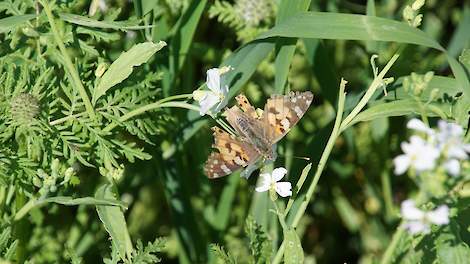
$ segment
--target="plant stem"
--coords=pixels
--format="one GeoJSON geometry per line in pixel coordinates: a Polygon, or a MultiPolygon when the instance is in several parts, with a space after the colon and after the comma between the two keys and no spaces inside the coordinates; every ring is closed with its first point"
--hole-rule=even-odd
{"type": "Polygon", "coordinates": [[[351,112],[344,120],[341,126],[341,132],[345,130],[357,115],[363,109],[375,92],[377,88],[383,84],[383,79],[388,71],[397,59],[398,59],[399,55],[395,54],[386,65],[379,74],[373,81],[364,95],[356,106],[351,112]]]}
{"type": "MultiPolygon", "coordinates": [[[[366,105],[378,87],[383,86],[383,79],[388,71],[397,59],[398,59],[399,55],[395,54],[373,81],[364,95],[356,106],[346,118],[342,121],[342,115],[344,110],[345,98],[345,86],[347,82],[343,79],[341,80],[338,101],[338,107],[334,127],[329,139],[320,159],[316,172],[304,199],[295,213],[291,226],[293,229],[297,226],[307,207],[310,202],[319,180],[336,140],[339,136],[354,120],[354,119],[366,105]]],[[[277,264],[281,261],[285,248],[285,239],[278,250],[272,263],[277,264]]]]}
{"type": "Polygon", "coordinates": [[[387,248],[382,258],[380,263],[382,264],[386,264],[391,263],[394,251],[398,244],[400,240],[404,233],[405,229],[403,228],[403,224],[400,224],[397,229],[394,235],[391,242],[387,248]]]}
{"type": "Polygon", "coordinates": [[[78,91],[83,102],[85,106],[87,114],[93,119],[95,118],[95,114],[94,110],[87,93],[82,83],[78,72],[73,64],[71,59],[67,52],[64,44],[61,39],[61,37],[55,23],[53,15],[49,5],[48,0],[39,0],[43,7],[47,17],[56,43],[61,53],[64,63],[64,65],[69,74],[71,78],[71,82],[73,83],[75,87],[78,91]]]}
{"type": "MultiPolygon", "coordinates": [[[[318,166],[311,184],[310,185],[305,198],[296,213],[293,221],[291,227],[295,228],[300,220],[306,209],[314,192],[327,160],[330,154],[336,140],[340,133],[340,130],[345,101],[345,86],[347,82],[342,78],[340,85],[338,101],[338,107],[334,127],[329,139],[320,159],[318,166]]],[[[273,264],[280,263],[285,249],[285,239],[279,248],[275,257],[273,260],[273,264]]]]}
{"type": "Polygon", "coordinates": [[[108,132],[115,128],[120,123],[124,122],[129,119],[146,112],[160,108],[171,107],[180,108],[184,108],[195,111],[199,112],[199,107],[183,102],[164,102],[162,103],[161,101],[166,99],[161,100],[151,104],[146,105],[129,112],[124,115],[120,117],[118,122],[114,122],[110,124],[103,129],[103,131],[108,132]]]}

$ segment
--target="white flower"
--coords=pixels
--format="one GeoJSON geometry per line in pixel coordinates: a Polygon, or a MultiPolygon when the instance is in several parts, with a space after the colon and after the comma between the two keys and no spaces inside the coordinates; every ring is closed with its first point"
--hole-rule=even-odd
{"type": "Polygon", "coordinates": [[[437,134],[437,139],[438,143],[445,153],[448,158],[454,158],[462,160],[463,159],[468,159],[467,152],[470,152],[470,144],[464,144],[463,141],[464,130],[460,125],[453,123],[449,123],[441,119],[438,123],[439,130],[437,134]]]}
{"type": "Polygon", "coordinates": [[[225,66],[221,68],[212,68],[207,71],[207,80],[206,82],[209,90],[197,90],[193,92],[193,98],[200,103],[200,115],[202,116],[210,112],[214,114],[219,112],[222,108],[226,106],[227,102],[228,86],[225,82],[223,76],[225,73],[232,69],[230,66],[225,66]]]}
{"type": "Polygon", "coordinates": [[[256,187],[255,191],[260,192],[264,192],[270,190],[275,190],[280,196],[285,197],[290,196],[292,195],[292,191],[291,189],[292,187],[290,182],[279,182],[285,175],[288,171],[286,169],[281,167],[282,168],[275,168],[271,174],[267,173],[260,174],[261,180],[261,186],[256,187]]]}
{"type": "Polygon", "coordinates": [[[442,205],[432,211],[427,212],[419,209],[412,200],[405,200],[401,205],[401,215],[405,222],[404,225],[407,230],[412,234],[423,233],[425,234],[430,232],[430,225],[433,224],[440,225],[444,225],[449,223],[449,209],[447,205],[442,205]]]}
{"type": "Polygon", "coordinates": [[[410,120],[409,120],[407,124],[407,128],[426,133],[427,135],[432,136],[434,135],[434,130],[428,127],[425,123],[418,119],[414,118],[410,120]]]}
{"type": "Polygon", "coordinates": [[[439,150],[430,144],[425,141],[419,136],[412,136],[409,143],[404,141],[401,145],[404,154],[398,156],[393,160],[395,167],[394,173],[397,175],[402,174],[407,171],[410,167],[415,169],[419,173],[424,171],[434,169],[436,161],[440,154],[439,150]]]}

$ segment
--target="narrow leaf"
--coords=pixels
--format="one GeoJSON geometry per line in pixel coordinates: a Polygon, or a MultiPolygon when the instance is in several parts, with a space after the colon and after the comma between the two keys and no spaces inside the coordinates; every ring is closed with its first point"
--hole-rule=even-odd
{"type": "Polygon", "coordinates": [[[36,17],[36,15],[32,14],[28,14],[26,15],[18,15],[0,19],[0,33],[3,33],[8,32],[12,30],[16,27],[21,25],[26,22],[36,17]]]}
{"type": "MultiPolygon", "coordinates": [[[[122,209],[118,207],[114,206],[98,205],[96,207],[98,215],[106,230],[109,233],[113,247],[117,250],[122,260],[124,260],[130,257],[133,250],[132,244],[122,209]]],[[[98,199],[115,199],[114,194],[112,190],[112,185],[106,184],[100,187],[96,192],[95,197],[98,199]]]]}
{"type": "Polygon", "coordinates": [[[150,28],[154,26],[141,26],[134,24],[139,22],[119,21],[101,21],[91,18],[83,16],[73,14],[63,13],[59,14],[61,19],[70,23],[82,26],[97,28],[108,29],[113,29],[125,31],[126,30],[137,30],[141,29],[150,28]]]}
{"type": "Polygon", "coordinates": [[[304,253],[302,248],[300,239],[297,234],[295,230],[296,229],[289,229],[284,232],[284,238],[286,243],[286,247],[284,255],[284,263],[287,264],[300,264],[304,263],[304,253]]]}
{"type": "Polygon", "coordinates": [[[166,42],[161,41],[156,44],[152,42],[148,42],[137,44],[128,51],[121,54],[118,59],[113,62],[109,68],[102,77],[94,91],[93,96],[93,103],[94,103],[111,88],[115,85],[118,84],[127,78],[133,71],[133,67],[138,66],[148,61],[154,54],[165,46],[166,46],[166,42]]]}

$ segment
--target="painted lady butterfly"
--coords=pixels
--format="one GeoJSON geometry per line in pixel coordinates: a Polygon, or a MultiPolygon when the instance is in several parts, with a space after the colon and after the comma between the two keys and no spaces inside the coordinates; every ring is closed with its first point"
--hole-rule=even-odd
{"type": "MultiPolygon", "coordinates": [[[[287,95],[273,95],[267,102],[263,112],[260,116],[244,95],[238,95],[236,99],[238,106],[233,106],[224,112],[228,122],[235,130],[238,136],[234,136],[217,127],[212,128],[215,141],[214,148],[218,149],[218,152],[212,152],[209,157],[204,167],[204,171],[208,178],[218,178],[229,174],[242,167],[253,166],[261,158],[265,160],[274,160],[276,157],[275,148],[275,144],[286,135],[289,131],[302,117],[309,107],[313,98],[313,94],[308,91],[303,93],[296,92],[292,92],[287,95]]],[[[249,176],[250,172],[244,176],[249,176]]]]}

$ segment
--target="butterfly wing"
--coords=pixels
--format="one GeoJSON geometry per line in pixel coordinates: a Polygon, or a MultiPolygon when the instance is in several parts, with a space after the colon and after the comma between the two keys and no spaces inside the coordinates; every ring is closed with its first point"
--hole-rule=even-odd
{"type": "Polygon", "coordinates": [[[305,92],[292,92],[287,95],[273,95],[266,103],[262,118],[266,125],[265,124],[264,136],[273,144],[274,144],[287,134],[292,127],[299,121],[308,109],[313,99],[313,94],[309,91],[305,92]]]}
{"type": "Polygon", "coordinates": [[[238,169],[246,166],[252,163],[258,159],[259,155],[250,145],[237,139],[228,133],[217,127],[213,127],[215,143],[212,147],[217,148],[219,152],[212,152],[209,157],[204,167],[204,171],[208,178],[218,178],[229,174],[238,169]]]}

